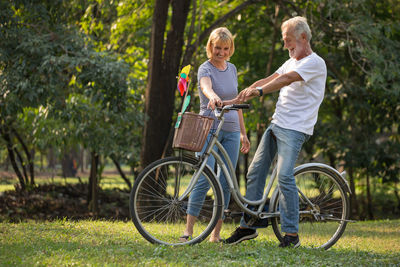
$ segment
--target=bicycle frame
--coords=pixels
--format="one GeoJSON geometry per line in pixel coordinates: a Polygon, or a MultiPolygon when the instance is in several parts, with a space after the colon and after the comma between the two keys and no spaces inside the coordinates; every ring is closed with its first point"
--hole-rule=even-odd
{"type": "MultiPolygon", "coordinates": [[[[222,145],[218,140],[218,136],[221,130],[225,119],[223,115],[225,111],[224,109],[216,116],[220,121],[218,126],[206,148],[202,155],[201,164],[199,168],[194,175],[188,187],[185,191],[180,198],[180,200],[184,199],[187,195],[193,188],[199,178],[200,174],[207,165],[207,161],[211,154],[214,157],[221,169],[224,173],[232,196],[235,202],[239,205],[240,209],[253,216],[258,216],[263,209],[267,200],[267,198],[270,192],[276,176],[276,169],[274,169],[272,176],[268,183],[267,188],[263,196],[260,200],[254,201],[249,200],[244,197],[241,193],[238,185],[234,167],[230,159],[228,154],[222,145]],[[246,205],[259,206],[258,210],[254,211],[248,208],[246,205]],[[222,157],[214,150],[215,145],[221,153],[222,157]],[[227,161],[228,168],[223,161],[223,158],[227,161]]],[[[272,213],[268,213],[268,217],[272,217],[279,216],[279,214],[272,213]]],[[[210,169],[210,170],[216,178],[214,171],[210,169]]]]}
{"type": "MultiPolygon", "coordinates": [[[[266,218],[279,217],[281,213],[277,212],[264,212],[263,210],[266,202],[277,176],[277,171],[276,167],[274,168],[262,198],[258,200],[254,201],[248,199],[243,196],[240,191],[235,172],[235,170],[227,152],[218,140],[218,137],[224,123],[225,119],[223,115],[226,109],[222,109],[221,113],[215,113],[220,122],[205,150],[201,157],[199,169],[196,172],[186,190],[180,198],[180,200],[183,200],[193,188],[200,176],[200,174],[204,168],[208,168],[215,177],[217,177],[213,170],[212,170],[206,165],[208,159],[212,154],[223,172],[226,178],[232,197],[241,210],[250,215],[258,217],[262,219],[266,218]],[[247,207],[247,205],[258,206],[258,210],[252,210],[247,207]],[[222,157],[214,150],[215,145],[221,153],[222,157]],[[224,164],[223,158],[228,163],[224,164]]],[[[329,170],[343,179],[347,188],[347,192],[351,194],[351,192],[347,182],[339,172],[333,168],[327,165],[319,163],[308,163],[296,167],[294,171],[314,164],[329,170]]],[[[314,206],[310,200],[299,190],[300,194],[309,205],[314,208],[314,206]]],[[[314,212],[310,210],[311,211],[300,211],[300,214],[311,214],[314,212]]]]}

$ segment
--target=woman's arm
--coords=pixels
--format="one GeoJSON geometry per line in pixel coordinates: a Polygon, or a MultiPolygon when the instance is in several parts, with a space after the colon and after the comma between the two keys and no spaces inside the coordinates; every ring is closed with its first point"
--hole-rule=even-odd
{"type": "Polygon", "coordinates": [[[240,138],[242,145],[240,151],[245,154],[246,154],[249,152],[250,148],[250,142],[247,136],[246,130],[244,122],[243,113],[241,109],[237,111],[239,112],[238,113],[240,128],[240,138]]]}
{"type": "Polygon", "coordinates": [[[209,100],[209,102],[207,108],[211,108],[213,111],[217,105],[219,107],[222,106],[222,102],[220,98],[214,91],[212,88],[212,83],[210,78],[208,77],[202,77],[200,80],[200,87],[203,93],[209,100]]]}

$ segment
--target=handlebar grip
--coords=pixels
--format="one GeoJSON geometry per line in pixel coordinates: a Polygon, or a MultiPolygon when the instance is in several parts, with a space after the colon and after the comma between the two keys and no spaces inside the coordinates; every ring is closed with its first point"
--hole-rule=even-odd
{"type": "Polygon", "coordinates": [[[226,111],[233,110],[244,109],[248,109],[250,108],[250,104],[230,104],[232,105],[227,105],[222,108],[218,107],[215,110],[215,114],[218,119],[221,119],[226,111]]]}
{"type": "Polygon", "coordinates": [[[233,110],[244,109],[248,109],[250,108],[250,104],[230,104],[232,105],[227,105],[222,108],[224,110],[233,110]]]}
{"type": "Polygon", "coordinates": [[[248,109],[250,108],[250,104],[234,104],[233,103],[232,108],[239,109],[248,109]]]}

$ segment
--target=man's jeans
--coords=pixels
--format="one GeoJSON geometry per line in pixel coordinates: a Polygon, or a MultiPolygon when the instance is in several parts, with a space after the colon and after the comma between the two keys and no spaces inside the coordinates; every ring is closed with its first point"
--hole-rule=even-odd
{"type": "MultiPolygon", "coordinates": [[[[210,185],[204,176],[200,176],[199,179],[190,195],[189,200],[187,214],[197,217],[198,216],[203,205],[204,200],[210,185]]],[[[240,144],[240,132],[229,132],[221,130],[218,139],[227,152],[232,162],[234,169],[236,166],[239,154],[240,144]]],[[[222,170],[218,165],[217,174],[217,179],[219,179],[223,192],[224,199],[225,209],[229,206],[230,196],[229,186],[222,170]]],[[[215,158],[211,155],[208,159],[207,164],[211,170],[214,170],[215,158]]],[[[207,141],[199,155],[203,154],[206,147],[212,136],[212,132],[211,131],[207,138],[207,141]]],[[[219,150],[218,153],[226,164],[225,160],[222,156],[222,154],[219,150]]],[[[214,147],[215,151],[217,149],[214,147]]]]}
{"type": "MultiPolygon", "coordinates": [[[[247,175],[247,185],[246,198],[250,200],[258,200],[262,198],[269,169],[276,154],[277,154],[277,167],[278,185],[280,192],[279,206],[282,232],[291,233],[298,233],[299,211],[299,199],[294,176],[294,166],[300,151],[303,144],[310,136],[294,130],[284,129],[272,123],[265,132],[255,154],[247,175]]],[[[242,217],[241,222],[242,227],[248,227],[242,217]]]]}

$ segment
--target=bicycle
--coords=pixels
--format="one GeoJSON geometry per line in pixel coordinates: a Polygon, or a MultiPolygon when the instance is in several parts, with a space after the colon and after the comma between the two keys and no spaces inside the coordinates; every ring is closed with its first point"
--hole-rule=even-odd
{"type": "MultiPolygon", "coordinates": [[[[206,165],[208,157],[212,154],[225,174],[231,193],[232,198],[240,208],[250,219],[248,224],[256,223],[263,219],[269,221],[278,240],[282,241],[284,235],[279,228],[279,191],[276,186],[270,198],[268,198],[276,179],[276,166],[272,172],[261,200],[255,201],[247,200],[240,192],[234,168],[225,150],[217,139],[224,122],[224,113],[230,110],[249,108],[248,103],[238,105],[229,105],[216,112],[217,117],[220,123],[208,144],[204,153],[198,157],[184,154],[181,149],[178,156],[169,157],[155,161],[144,169],[137,178],[130,194],[130,213],[134,224],[141,235],[147,240],[152,243],[167,245],[182,245],[199,243],[207,237],[223,214],[224,203],[221,186],[213,169],[206,165]],[[179,237],[185,228],[188,197],[200,176],[204,174],[210,186],[198,217],[192,238],[186,242],[180,242],[179,237]],[[215,145],[226,159],[227,165],[213,148],[215,145]],[[263,210],[268,206],[268,211],[263,210]]],[[[349,221],[349,196],[351,192],[346,180],[337,170],[327,165],[319,163],[307,163],[297,166],[294,170],[295,177],[298,188],[300,211],[299,233],[302,238],[302,243],[313,247],[327,249],[336,243],[342,235],[349,221]]]]}

